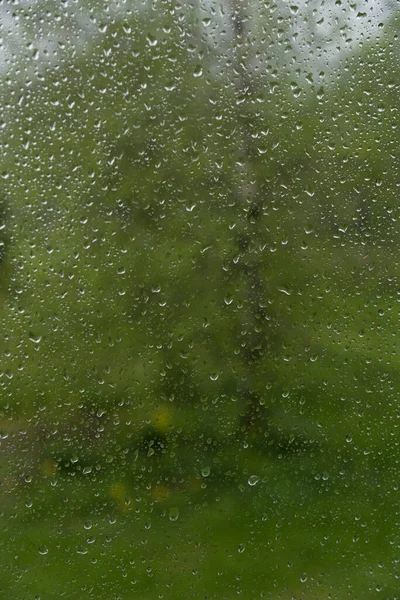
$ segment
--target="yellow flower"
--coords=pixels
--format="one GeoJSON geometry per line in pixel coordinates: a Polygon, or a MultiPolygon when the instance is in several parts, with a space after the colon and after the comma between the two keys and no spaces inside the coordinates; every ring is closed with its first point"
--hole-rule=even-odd
{"type": "Polygon", "coordinates": [[[114,482],[110,488],[109,493],[111,497],[118,505],[121,511],[125,512],[132,510],[133,506],[132,504],[132,500],[127,491],[126,485],[121,482],[114,482]]]}
{"type": "Polygon", "coordinates": [[[167,486],[160,484],[153,486],[151,492],[152,497],[155,502],[165,502],[169,495],[169,490],[167,486]]]}
{"type": "Polygon", "coordinates": [[[55,475],[56,471],[56,467],[57,465],[55,461],[51,458],[47,458],[42,462],[41,467],[43,474],[47,477],[52,477],[55,475]]]}
{"type": "Polygon", "coordinates": [[[152,414],[152,422],[155,428],[161,433],[166,433],[169,429],[173,421],[173,412],[172,407],[165,403],[156,408],[152,414]]]}

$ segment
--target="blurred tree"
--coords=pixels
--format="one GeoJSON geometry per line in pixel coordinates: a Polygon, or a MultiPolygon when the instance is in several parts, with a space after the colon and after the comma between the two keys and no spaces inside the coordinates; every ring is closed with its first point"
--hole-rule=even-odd
{"type": "Polygon", "coordinates": [[[353,371],[347,368],[346,345],[357,336],[367,313],[353,295],[355,282],[362,280],[362,294],[383,289],[382,277],[363,274],[378,260],[389,270],[397,234],[391,222],[393,207],[382,199],[384,188],[394,194],[394,150],[398,134],[389,109],[395,102],[395,57],[387,40],[362,50],[362,58],[349,59],[333,85],[320,86],[323,75],[307,74],[293,67],[280,74],[264,53],[285,52],[296,62],[293,47],[287,49],[281,16],[262,18],[264,9],[241,2],[226,3],[220,13],[213,9],[202,21],[197,10],[167,1],[100,15],[89,4],[86,15],[96,32],[68,51],[62,44],[55,50],[55,64],[26,57],[26,79],[16,78],[2,92],[8,116],[3,140],[12,219],[7,222],[13,238],[8,260],[12,266],[7,303],[3,310],[5,366],[2,381],[4,413],[42,427],[36,450],[76,469],[70,459],[79,451],[80,460],[105,466],[107,457],[118,455],[122,473],[130,473],[134,455],[152,480],[151,456],[157,473],[188,472],[212,456],[221,472],[243,470],[251,459],[319,452],[321,464],[331,461],[335,445],[355,418],[350,405],[340,428],[333,417],[339,409],[333,400],[346,391],[355,371],[365,377],[365,347],[353,351],[353,371]],[[365,61],[365,74],[357,70],[353,61],[365,61]],[[345,340],[338,344],[331,330],[339,331],[345,340]],[[63,435],[52,437],[53,420],[63,435]],[[371,119],[382,128],[382,135],[370,127],[371,119]],[[352,317],[344,324],[343,305],[352,317]],[[389,149],[381,160],[383,138],[389,149]],[[384,65],[382,78],[371,79],[384,65]]]}

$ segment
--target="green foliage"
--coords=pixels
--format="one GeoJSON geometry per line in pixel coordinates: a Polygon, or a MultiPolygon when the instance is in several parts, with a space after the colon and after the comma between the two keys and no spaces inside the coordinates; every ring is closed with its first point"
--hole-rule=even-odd
{"type": "Polygon", "coordinates": [[[4,334],[1,391],[4,459],[2,497],[12,536],[3,556],[19,576],[3,588],[10,598],[26,593],[54,597],[70,586],[69,599],[89,594],[152,598],[160,588],[166,598],[184,597],[233,597],[241,589],[244,597],[347,597],[347,587],[362,598],[375,598],[378,581],[384,581],[387,598],[397,589],[390,564],[396,518],[392,505],[399,454],[396,433],[398,375],[396,343],[397,262],[397,90],[396,20],[380,40],[349,59],[333,82],[309,83],[299,71],[258,70],[252,62],[265,45],[264,30],[274,33],[274,22],[257,21],[250,41],[243,32],[229,50],[201,34],[195,10],[165,1],[155,10],[143,8],[97,23],[100,32],[70,54],[62,49],[56,65],[44,63],[0,91],[8,113],[3,136],[6,239],[1,317],[4,334]],[[84,525],[90,517],[100,532],[91,552],[84,525]],[[386,565],[380,580],[367,567],[382,560],[386,565]],[[63,561],[69,566],[59,580],[51,575],[63,561]],[[260,479],[254,488],[247,483],[253,473],[260,479]],[[167,516],[178,507],[180,515],[176,522],[167,516]]]}

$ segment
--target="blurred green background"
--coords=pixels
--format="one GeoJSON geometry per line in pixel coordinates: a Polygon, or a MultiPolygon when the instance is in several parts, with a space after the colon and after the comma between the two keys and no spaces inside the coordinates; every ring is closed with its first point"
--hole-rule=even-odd
{"type": "Polygon", "coordinates": [[[373,22],[368,4],[238,2],[74,2],[1,3],[4,59],[1,80],[1,338],[0,407],[1,597],[12,600],[61,598],[156,599],[392,599],[399,597],[399,376],[398,360],[399,244],[399,21],[393,7],[373,22]]]}

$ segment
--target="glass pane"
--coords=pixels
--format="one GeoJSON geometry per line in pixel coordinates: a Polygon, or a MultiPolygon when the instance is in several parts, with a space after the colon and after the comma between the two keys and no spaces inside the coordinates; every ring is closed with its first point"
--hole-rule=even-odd
{"type": "Polygon", "coordinates": [[[398,589],[399,391],[397,335],[399,291],[398,165],[399,23],[395,2],[357,3],[310,1],[297,4],[256,0],[181,2],[177,0],[38,0],[34,1],[0,1],[2,58],[0,64],[1,123],[0,280],[1,351],[0,466],[2,597],[13,599],[227,599],[395,599],[398,589]]]}

